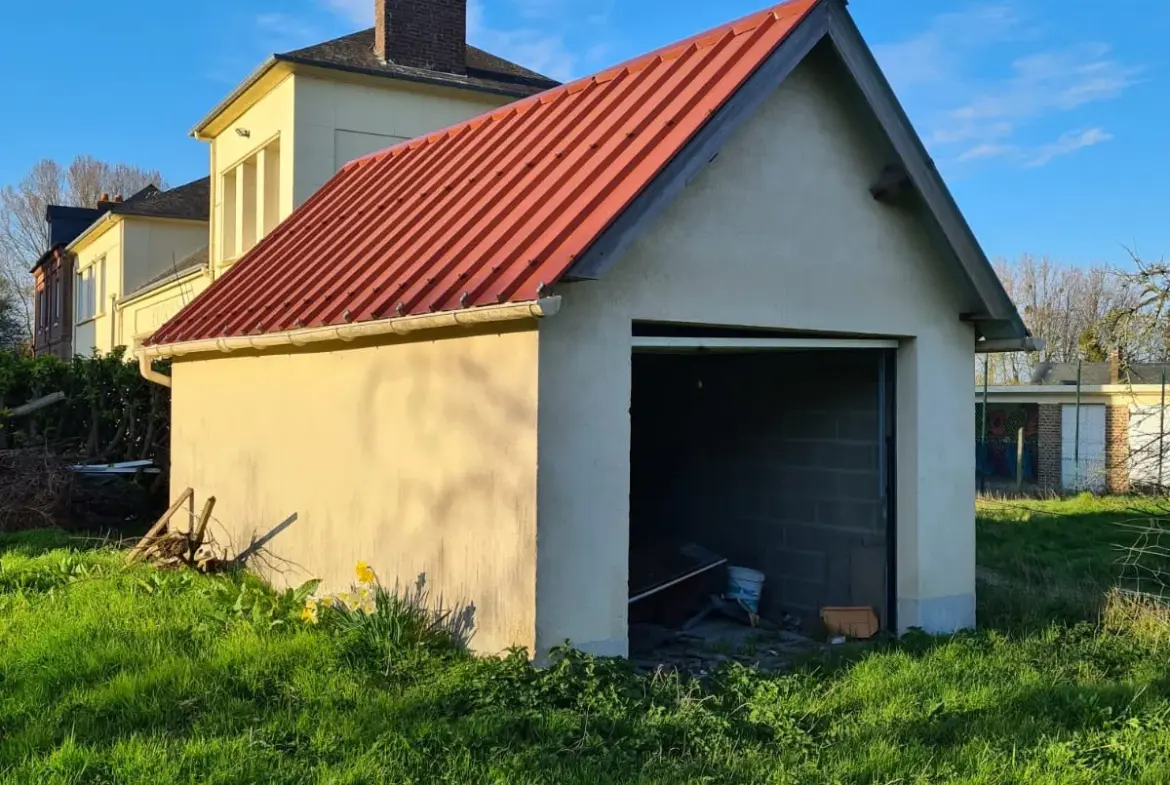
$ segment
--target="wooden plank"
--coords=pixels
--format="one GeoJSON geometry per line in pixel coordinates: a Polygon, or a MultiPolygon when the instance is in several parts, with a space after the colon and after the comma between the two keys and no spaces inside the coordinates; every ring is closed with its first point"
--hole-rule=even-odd
{"type": "Polygon", "coordinates": [[[182,492],[179,497],[130,552],[127,556],[127,563],[134,563],[140,556],[168,525],[171,519],[185,503],[193,499],[194,489],[189,487],[182,492]]]}
{"type": "Polygon", "coordinates": [[[190,540],[189,551],[190,560],[194,561],[198,548],[202,545],[205,532],[210,520],[212,511],[216,503],[216,498],[213,496],[208,498],[200,513],[193,535],[190,540]]]}

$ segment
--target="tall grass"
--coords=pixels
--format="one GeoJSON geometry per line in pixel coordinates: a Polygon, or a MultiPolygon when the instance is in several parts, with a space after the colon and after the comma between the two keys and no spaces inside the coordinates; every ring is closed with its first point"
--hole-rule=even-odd
{"type": "MultiPolygon", "coordinates": [[[[639,677],[625,663],[562,652],[548,669],[533,669],[522,652],[499,658],[470,658],[447,636],[441,619],[395,591],[386,595],[388,618],[318,612],[316,625],[300,619],[305,604],[239,576],[221,578],[124,568],[119,553],[109,548],[81,550],[53,538],[0,541],[0,782],[13,783],[430,783],[1158,783],[1170,781],[1170,681],[1165,674],[1165,639],[1145,631],[1111,602],[1104,618],[1073,602],[1059,619],[1027,613],[1027,596],[1007,604],[1007,595],[1045,585],[1058,597],[1062,578],[1088,572],[1108,581],[1113,557],[1070,535],[1063,551],[1046,545],[1052,515],[1031,519],[981,514],[979,536],[986,567],[1001,581],[999,600],[981,584],[983,630],[938,638],[919,634],[875,647],[844,648],[776,675],[729,665],[703,685],[668,676],[639,677]]],[[[1094,543],[1107,541],[1087,521],[1075,522],[1094,543]]]]}

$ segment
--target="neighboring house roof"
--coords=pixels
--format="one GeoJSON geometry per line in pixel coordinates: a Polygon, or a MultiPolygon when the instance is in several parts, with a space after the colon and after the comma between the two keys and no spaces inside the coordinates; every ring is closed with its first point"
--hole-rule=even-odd
{"type": "Polygon", "coordinates": [[[380,60],[374,52],[375,34],[374,27],[301,49],[274,55],[276,60],[384,76],[482,89],[509,95],[526,96],[560,85],[555,80],[469,45],[466,50],[466,75],[402,66],[380,60]]]}
{"type": "Polygon", "coordinates": [[[820,41],[829,36],[878,118],[951,251],[959,284],[982,307],[970,317],[987,337],[1022,338],[1028,333],[839,0],[795,0],[686,40],[598,74],[347,164],[295,213],[148,341],[161,344],[270,333],[537,300],[559,280],[599,278],[645,225],[717,154],[728,138],[820,41]]]}
{"type": "Polygon", "coordinates": [[[173,266],[147,280],[136,289],[122,297],[123,301],[132,299],[165,286],[206,268],[209,263],[209,248],[206,246],[176,262],[173,266]]]}
{"type": "Polygon", "coordinates": [[[404,66],[379,60],[374,51],[374,28],[365,30],[293,51],[273,54],[239,85],[194,127],[191,134],[197,138],[208,125],[280,63],[315,67],[421,83],[465,89],[519,98],[532,95],[560,85],[557,81],[498,56],[468,45],[466,56],[466,74],[456,74],[404,66]]]}
{"type": "MultiPolygon", "coordinates": [[[[1079,372],[1082,385],[1089,386],[1116,384],[1162,384],[1164,372],[1170,379],[1170,364],[1158,363],[1124,363],[1120,365],[1117,379],[1113,378],[1112,363],[1107,362],[1080,362],[1079,372]]],[[[1076,385],[1078,377],[1078,363],[1057,363],[1043,362],[1038,365],[1031,381],[1031,385],[1076,385]]]]}
{"type": "Polygon", "coordinates": [[[205,177],[163,192],[154,186],[148,186],[125,201],[116,204],[109,209],[111,213],[123,215],[208,221],[210,216],[210,177],[205,177]]]}

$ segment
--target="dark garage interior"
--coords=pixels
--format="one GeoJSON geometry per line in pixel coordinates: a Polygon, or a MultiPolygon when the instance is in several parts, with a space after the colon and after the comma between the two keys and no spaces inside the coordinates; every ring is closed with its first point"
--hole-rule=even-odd
{"type": "Polygon", "coordinates": [[[882,630],[889,624],[892,538],[888,531],[892,454],[892,356],[887,350],[818,350],[730,352],[658,351],[634,354],[631,418],[630,581],[631,599],[670,576],[684,574],[688,553],[698,565],[703,554],[726,559],[726,564],[650,598],[631,603],[630,622],[679,626],[712,594],[726,587],[728,565],[748,567],[765,573],[759,613],[763,620],[795,617],[809,634],[816,634],[823,606],[870,606],[877,612],[882,630]]]}

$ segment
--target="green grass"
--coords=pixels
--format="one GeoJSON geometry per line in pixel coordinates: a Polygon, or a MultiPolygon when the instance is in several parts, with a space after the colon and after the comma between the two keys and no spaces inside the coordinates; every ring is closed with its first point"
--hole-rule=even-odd
{"type": "Polygon", "coordinates": [[[1126,510],[1085,500],[981,506],[978,534],[985,581],[980,587],[982,631],[938,639],[920,635],[874,647],[849,647],[778,677],[730,667],[704,686],[636,676],[619,662],[569,656],[547,670],[532,670],[522,657],[471,660],[419,632],[426,646],[405,641],[377,651],[369,636],[340,625],[297,623],[295,602],[266,595],[251,580],[123,568],[120,553],[91,543],[81,550],[57,534],[36,532],[0,539],[0,782],[21,783],[476,783],[756,783],[1161,783],[1170,781],[1170,648],[1160,638],[1098,625],[1099,598],[1120,575],[1112,546],[1127,539],[1112,525],[1126,510]]]}

